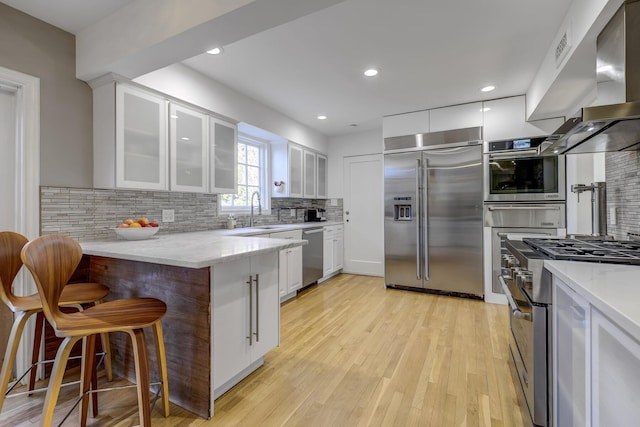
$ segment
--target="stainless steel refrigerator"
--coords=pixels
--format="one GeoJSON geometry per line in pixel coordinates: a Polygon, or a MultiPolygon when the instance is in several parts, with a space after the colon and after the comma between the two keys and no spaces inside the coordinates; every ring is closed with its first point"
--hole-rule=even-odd
{"type": "MultiPolygon", "coordinates": [[[[428,133],[419,138],[422,146],[412,148],[406,152],[384,152],[384,167],[385,214],[384,223],[385,253],[385,283],[387,287],[415,289],[455,295],[483,296],[482,236],[483,226],[482,148],[480,141],[424,147],[428,133]]],[[[385,147],[394,146],[385,140],[385,147]]]]}

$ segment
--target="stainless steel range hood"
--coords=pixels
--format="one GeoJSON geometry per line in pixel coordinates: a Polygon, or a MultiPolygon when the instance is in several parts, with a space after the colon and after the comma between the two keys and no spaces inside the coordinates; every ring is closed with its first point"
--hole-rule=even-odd
{"type": "Polygon", "coordinates": [[[640,0],[626,0],[597,38],[597,103],[600,105],[582,108],[575,117],[571,118],[543,143],[539,148],[540,154],[570,154],[635,150],[640,150],[640,0]]]}

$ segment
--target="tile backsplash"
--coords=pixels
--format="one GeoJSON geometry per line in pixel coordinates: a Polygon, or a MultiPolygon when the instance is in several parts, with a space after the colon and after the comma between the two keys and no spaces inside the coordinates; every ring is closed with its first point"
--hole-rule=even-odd
{"type": "Polygon", "coordinates": [[[607,188],[607,233],[618,239],[640,239],[640,151],[606,153],[605,168],[607,188]],[[615,225],[611,225],[611,207],[616,209],[615,225]]]}
{"type": "MultiPolygon", "coordinates": [[[[61,187],[40,187],[41,217],[41,234],[63,234],[82,241],[109,239],[115,239],[115,235],[111,229],[127,218],[137,218],[142,216],[160,222],[160,233],[184,232],[217,229],[226,227],[227,214],[218,215],[216,194],[211,194],[124,190],[71,188],[61,187]],[[161,223],[162,209],[173,209],[175,213],[175,223],[161,223]]],[[[271,214],[254,215],[254,225],[304,222],[304,209],[312,207],[326,208],[328,221],[342,221],[343,213],[343,199],[332,199],[337,202],[335,206],[331,206],[331,200],[313,199],[271,198],[271,214]]],[[[249,215],[236,215],[238,228],[249,225],[249,215]]]]}

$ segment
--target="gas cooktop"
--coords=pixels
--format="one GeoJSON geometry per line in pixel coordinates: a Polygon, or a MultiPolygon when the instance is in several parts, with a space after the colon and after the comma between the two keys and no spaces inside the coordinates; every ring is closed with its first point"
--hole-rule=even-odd
{"type": "Polygon", "coordinates": [[[595,240],[583,241],[575,239],[554,239],[526,238],[522,240],[528,245],[552,259],[559,260],[584,261],[591,262],[616,263],[640,265],[640,242],[621,241],[611,240],[595,240]]]}

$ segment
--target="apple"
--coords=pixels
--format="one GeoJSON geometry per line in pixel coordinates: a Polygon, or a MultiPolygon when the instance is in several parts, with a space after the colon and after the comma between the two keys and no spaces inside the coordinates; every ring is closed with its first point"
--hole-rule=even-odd
{"type": "Polygon", "coordinates": [[[153,221],[149,223],[149,226],[153,227],[157,227],[159,226],[158,222],[154,221],[153,221]]]}
{"type": "Polygon", "coordinates": [[[129,225],[133,223],[134,221],[131,219],[127,219],[123,221],[123,223],[129,225]]]}
{"type": "Polygon", "coordinates": [[[128,228],[131,226],[127,223],[122,223],[118,225],[117,228],[128,228]]]}
{"type": "Polygon", "coordinates": [[[135,222],[131,224],[128,226],[131,228],[140,228],[143,226],[139,223],[135,222]]]}
{"type": "Polygon", "coordinates": [[[142,217],[137,219],[137,223],[138,223],[142,226],[146,226],[150,222],[148,218],[144,217],[142,217]]]}

